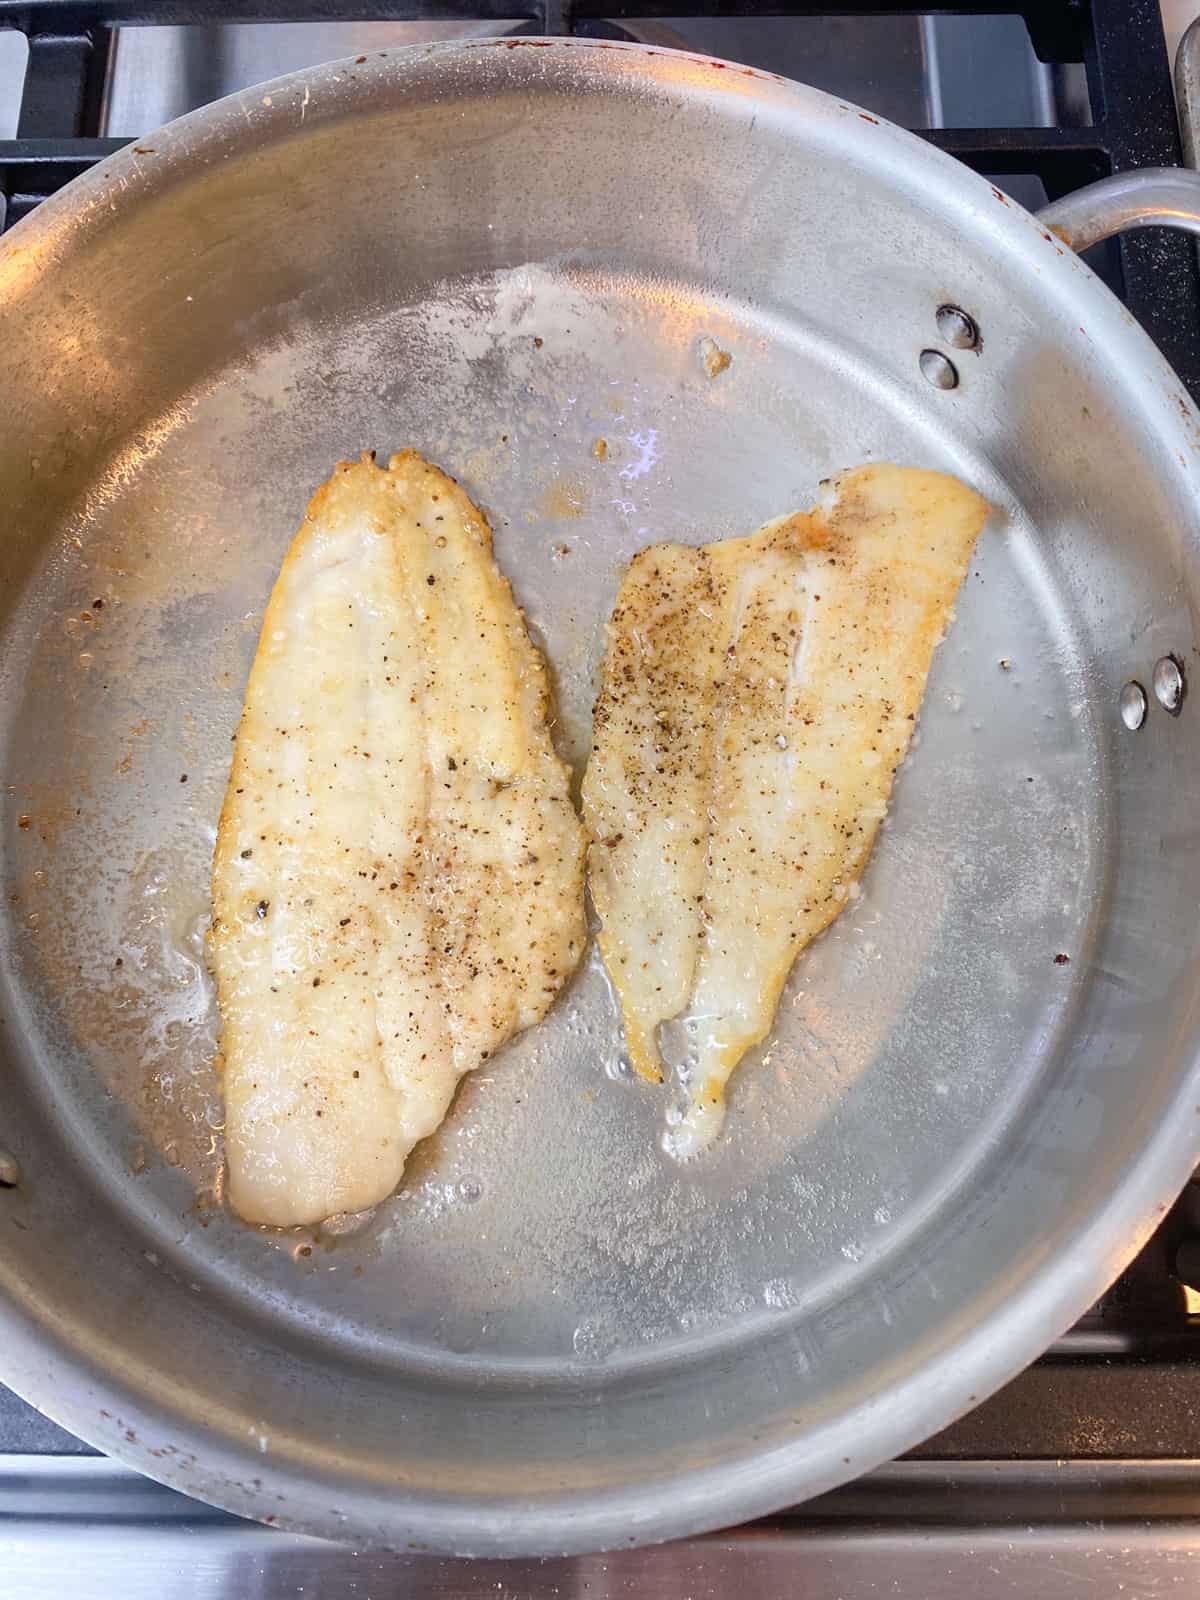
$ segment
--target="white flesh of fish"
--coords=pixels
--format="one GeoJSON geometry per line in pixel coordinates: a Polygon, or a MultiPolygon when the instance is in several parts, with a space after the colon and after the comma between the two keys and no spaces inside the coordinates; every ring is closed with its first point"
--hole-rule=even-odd
{"type": "Polygon", "coordinates": [[[250,1221],[286,1227],[369,1208],[394,1190],[413,1145],[439,1127],[462,1074],[493,1056],[509,1036],[543,1017],[583,948],[582,834],[548,730],[546,669],[493,559],[488,522],[454,482],[411,450],[380,468],[368,457],[342,465],[313,498],[271,596],[248,686],[214,857],[211,953],[221,1011],[229,1196],[234,1209],[250,1221]]]}
{"type": "Polygon", "coordinates": [[[933,472],[879,464],[848,473],[831,483],[825,507],[768,524],[758,534],[699,547],[664,545],[642,550],[630,566],[612,616],[584,795],[591,893],[601,924],[600,947],[621,1004],[631,1064],[647,1078],[662,1077],[656,1030],[673,1018],[684,1028],[686,1111],[667,1144],[681,1158],[703,1150],[722,1125],[726,1082],[746,1051],[766,1036],[794,958],[841,912],[867,862],[919,710],[934,650],[945,631],[989,506],[955,478],[933,472]]]}

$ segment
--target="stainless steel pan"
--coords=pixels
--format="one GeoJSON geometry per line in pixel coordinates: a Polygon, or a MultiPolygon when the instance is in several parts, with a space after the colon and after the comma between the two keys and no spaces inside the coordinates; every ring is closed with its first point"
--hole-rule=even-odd
{"type": "Polygon", "coordinates": [[[1080,1313],[1145,1239],[1200,1151],[1197,952],[1200,792],[1195,707],[1168,714],[1152,691],[1196,663],[1200,435],[1193,406],[1141,331],[1067,245],[1109,201],[1091,196],[1057,218],[1065,238],[949,159],[853,107],[749,70],[641,48],[508,40],[367,57],[249,91],[147,138],[37,211],[0,248],[4,651],[4,1067],[0,1091],[0,1376],[87,1440],[188,1491],[248,1515],[358,1541],[482,1553],[571,1551],[658,1539],[743,1518],[826,1488],[913,1444],[996,1387],[1080,1313]],[[708,1158],[681,1171],[656,1150],[660,1096],[623,1072],[614,1007],[591,960],[548,1020],[465,1085],[449,1121],[380,1212],[311,1234],[256,1233],[224,1213],[212,1002],[201,953],[210,847],[257,617],[308,494],[342,454],[413,443],[461,477],[495,519],[498,551],[557,670],[563,749],[582,763],[600,632],[624,560],[647,540],[731,535],[811,499],[818,479],[845,465],[885,457],[955,470],[995,503],[860,902],[797,967],[770,1044],[738,1071],[727,1132],[708,1158]],[[697,359],[706,336],[734,357],[714,382],[697,359]]]}

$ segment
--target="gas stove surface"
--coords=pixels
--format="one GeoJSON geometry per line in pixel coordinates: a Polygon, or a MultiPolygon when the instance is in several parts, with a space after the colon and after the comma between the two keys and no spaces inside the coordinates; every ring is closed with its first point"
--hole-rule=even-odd
{"type": "MultiPolygon", "coordinates": [[[[794,1590],[807,1597],[948,1592],[968,1578],[978,1600],[1019,1592],[1049,1595],[1194,1586],[1200,1528],[1200,1294],[1200,1184],[1192,1183],[1139,1258],[1079,1325],[1005,1390],[909,1456],[817,1501],[748,1528],[649,1550],[542,1563],[454,1562],[425,1556],[360,1553],[245,1523],[156,1485],[94,1452],[0,1388],[0,1549],[8,1593],[23,1597],[61,1592],[207,1596],[566,1593],[758,1596],[794,1590]]],[[[197,105],[284,71],[368,49],[480,33],[569,31],[639,39],[733,58],[812,83],[922,132],[1033,207],[1109,171],[1180,161],[1179,137],[1158,0],[1034,0],[1003,15],[971,3],[920,16],[897,4],[789,5],[786,0],[418,0],[403,4],[244,0],[239,4],[137,0],[0,0],[0,202],[9,223],[114,147],[197,105]]],[[[1150,231],[1092,253],[1097,267],[1156,339],[1193,392],[1200,395],[1200,307],[1191,242],[1150,231]]]]}

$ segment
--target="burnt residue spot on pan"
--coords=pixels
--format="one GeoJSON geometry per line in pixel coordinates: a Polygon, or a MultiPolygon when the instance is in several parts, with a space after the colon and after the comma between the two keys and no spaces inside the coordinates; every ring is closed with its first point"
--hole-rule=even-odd
{"type": "Polygon", "coordinates": [[[711,380],[716,378],[732,364],[732,356],[730,352],[721,348],[711,336],[705,335],[699,340],[697,349],[701,366],[706,376],[711,380]]]}
{"type": "Polygon", "coordinates": [[[1070,963],[1070,958],[1066,953],[1060,952],[1054,956],[1053,961],[1056,966],[1064,966],[1070,963]]]}
{"type": "Polygon", "coordinates": [[[879,119],[861,110],[858,114],[860,119],[877,126],[881,125],[879,119]]]}

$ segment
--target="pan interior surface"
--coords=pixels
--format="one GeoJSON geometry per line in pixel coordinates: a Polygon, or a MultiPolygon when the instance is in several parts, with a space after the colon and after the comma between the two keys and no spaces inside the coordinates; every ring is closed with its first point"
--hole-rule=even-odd
{"type": "Polygon", "coordinates": [[[1094,782],[1095,718],[1080,654],[1026,518],[991,470],[932,429],[931,417],[800,332],[683,286],[644,287],[603,273],[521,268],[355,326],[257,350],[161,422],[161,436],[77,522],[80,551],[39,575],[16,622],[26,674],[16,769],[30,775],[19,906],[43,1060],[73,1046],[54,1092],[163,1264],[262,1302],[300,1327],[384,1361],[454,1359],[481,1382],[507,1362],[563,1374],[579,1361],[674,1360],[696,1339],[746,1339],[760,1323],[840,1294],[954,1194],[1055,1054],[1102,892],[1103,783],[1094,782]],[[316,1230],[249,1231],[220,1208],[222,1154],[215,1005],[203,953],[210,857],[246,675],[266,597],[309,492],[339,456],[413,443],[457,475],[494,521],[497,553],[555,670],[561,748],[582,766],[603,629],[624,564],[647,541],[723,538],[811,502],[821,476],[867,459],[923,462],[959,472],[997,505],[932,678],[917,740],[861,897],[795,970],[771,1038],[736,1075],[728,1131],[709,1157],[682,1168],[657,1148],[669,1094],[633,1079],[623,1057],[619,1017],[594,953],[547,1020],[465,1081],[448,1124],[414,1158],[398,1196],[371,1216],[316,1230]],[[706,376],[697,347],[712,336],[735,358],[717,383],[706,376]],[[61,708],[49,749],[43,707],[61,708]]]}
{"type": "MultiPolygon", "coordinates": [[[[899,198],[849,266],[855,219],[817,184],[824,132],[804,146],[802,123],[835,105],[786,87],[759,87],[765,132],[709,68],[648,66],[648,87],[579,53],[561,70],[514,52],[451,52],[360,67],[361,87],[314,74],[305,117],[283,122],[264,93],[261,134],[198,175],[150,179],[143,208],[99,230],[97,282],[38,261],[45,294],[76,295],[82,350],[58,349],[39,392],[76,426],[8,443],[5,471],[29,481],[4,642],[8,1078],[23,1185],[1,1199],[41,1241],[71,1235],[42,1281],[57,1338],[120,1392],[137,1426],[102,1403],[94,1376],[58,1403],[66,1421],[149,1470],[236,1508],[324,1532],[466,1550],[559,1549],[684,1532],[822,1487],[920,1434],[913,1385],[936,1356],[946,1392],[928,1427],[1001,1380],[1023,1352],[953,1355],[1110,1197],[1101,1165],[1131,1163],[1184,1083],[1184,1044],[1146,1056],[1147,1017],[1178,992],[1191,947],[1151,974],[1128,954],[1149,919],[1131,875],[1152,871],[1125,842],[1132,760],[1114,696],[1164,631],[1191,625],[1167,528],[1185,496],[1164,466],[1147,494],[1144,441],[1050,449],[1038,407],[1116,406],[1093,349],[1060,350],[1052,300],[1041,336],[995,253],[907,216],[899,198]],[[413,445],[453,474],[492,519],[497,555],[554,670],[560,751],[582,771],[604,628],[625,562],[646,542],[725,538],[814,500],[819,479],[864,461],[892,460],[956,472],[995,506],[931,677],[919,728],[858,900],[796,966],[770,1039],[736,1073],[725,1133],[704,1159],[680,1168],[657,1145],[668,1094],[630,1076],[614,1002],[593,952],[545,1021],[467,1079],[442,1130],[415,1153],[398,1194],[371,1214],[289,1233],[246,1228],[224,1210],[215,1002],[203,955],[211,850],[246,676],[268,590],[309,495],[340,457],[413,445]],[[518,109],[552,151],[571,111],[593,131],[575,202],[561,149],[529,181],[519,226],[500,202],[518,109]],[[953,294],[985,329],[952,394],[925,384],[917,360],[953,294]],[[752,237],[772,217],[777,275],[753,283],[734,239],[706,240],[704,215],[738,223],[728,144],[740,138],[756,164],[739,225],[752,237]],[[634,194],[611,193],[623,140],[598,133],[615,108],[645,133],[672,107],[671,155],[648,153],[634,194]],[[203,218],[217,208],[293,281],[271,301],[238,289],[239,249],[203,218]],[[795,150],[790,184],[828,219],[821,249],[781,218],[777,147],[795,150]],[[105,329],[104,276],[124,260],[142,340],[105,329]],[[263,197],[324,159],[326,184],[301,184],[293,224],[263,197]],[[1105,631],[1115,582],[1132,585],[1140,633],[1105,631]],[[702,1486],[635,1512],[635,1488],[694,1476],[702,1486]],[[484,124],[471,150],[438,138],[469,112],[484,124]],[[379,224],[383,190],[411,167],[417,187],[388,193],[400,220],[379,224]],[[120,1302],[138,1306],[138,1329],[117,1357],[120,1302]],[[1140,1106],[1121,1103],[1119,1069],[1142,1073],[1140,1106]],[[95,1289],[86,1314],[70,1279],[88,1259],[95,1289]],[[1132,571],[1121,538],[1137,516],[1145,546],[1132,571]],[[733,358],[714,379],[701,358],[708,339],[733,358]],[[894,1411],[876,1437],[865,1420],[891,1391],[894,1411]],[[87,384],[108,384],[90,436],[87,384]]],[[[1139,1239],[1140,1214],[1029,1317],[1028,1355],[1139,1239]]],[[[1164,837],[1196,782],[1157,716],[1138,755],[1182,788],[1148,801],[1150,836],[1164,837]]],[[[1179,864],[1152,892],[1164,917],[1192,891],[1179,864]]],[[[896,184],[886,161],[854,145],[861,186],[896,184]]],[[[163,160],[217,137],[202,119],[163,160]]],[[[22,1232],[10,1289],[35,1270],[22,1232]]]]}

